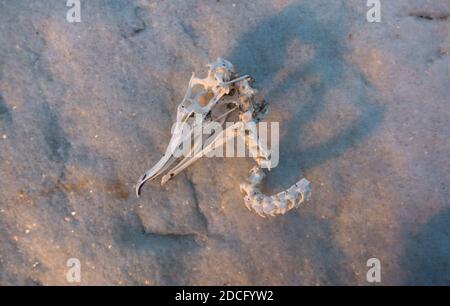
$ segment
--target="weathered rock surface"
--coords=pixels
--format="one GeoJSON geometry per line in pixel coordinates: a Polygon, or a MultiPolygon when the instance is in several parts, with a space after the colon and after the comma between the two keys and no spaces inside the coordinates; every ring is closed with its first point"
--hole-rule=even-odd
{"type": "Polygon", "coordinates": [[[382,23],[370,25],[366,20],[366,2],[361,0],[339,1],[184,1],[112,0],[82,1],[82,23],[67,23],[65,1],[0,1],[0,284],[66,284],[66,259],[77,257],[82,263],[82,284],[295,285],[366,284],[367,260],[375,256],[382,262],[382,284],[450,284],[450,97],[450,4],[446,1],[382,1],[382,23]],[[140,175],[160,158],[166,146],[174,116],[192,71],[202,73],[207,62],[220,56],[231,60],[240,72],[251,74],[271,106],[268,121],[281,121],[281,163],[268,177],[266,191],[271,194],[286,188],[304,176],[313,183],[313,199],[308,205],[279,218],[263,219],[245,209],[238,184],[246,178],[252,159],[203,159],[162,188],[156,183],[147,184],[140,199],[135,198],[132,187],[140,175]]]}

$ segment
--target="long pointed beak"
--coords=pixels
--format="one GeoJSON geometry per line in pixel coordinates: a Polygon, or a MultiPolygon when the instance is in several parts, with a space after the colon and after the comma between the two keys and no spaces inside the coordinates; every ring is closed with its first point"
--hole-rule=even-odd
{"type": "Polygon", "coordinates": [[[177,125],[173,133],[168,146],[162,158],[149,170],[145,174],[141,176],[136,185],[135,189],[137,197],[139,197],[141,188],[147,181],[152,180],[161,174],[178,159],[174,156],[175,149],[179,147],[182,142],[188,137],[190,138],[193,130],[192,129],[185,134],[183,132],[183,128],[187,125],[177,125]]]}

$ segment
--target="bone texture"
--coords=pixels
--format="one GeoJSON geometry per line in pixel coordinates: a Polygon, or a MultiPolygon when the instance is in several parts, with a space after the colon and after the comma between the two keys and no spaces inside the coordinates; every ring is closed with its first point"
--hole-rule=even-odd
{"type": "Polygon", "coordinates": [[[177,122],[167,149],[164,155],[159,162],[142,176],[136,186],[136,193],[139,197],[141,188],[146,181],[152,180],[164,173],[161,182],[162,186],[167,182],[203,156],[220,147],[235,137],[242,137],[245,141],[247,148],[257,164],[252,170],[248,179],[239,186],[244,198],[244,202],[247,208],[263,217],[281,215],[309,200],[311,196],[310,182],[304,178],[286,190],[272,196],[265,195],[258,187],[266,175],[263,168],[271,169],[270,153],[259,140],[257,134],[251,127],[262,120],[268,113],[268,105],[266,101],[257,101],[255,97],[258,91],[252,87],[253,80],[249,75],[237,76],[233,66],[229,61],[220,58],[208,65],[208,73],[206,78],[201,79],[192,74],[186,94],[177,111],[177,122]],[[218,122],[222,126],[228,116],[232,114],[237,111],[237,122],[216,135],[201,147],[194,144],[190,150],[189,156],[182,158],[175,157],[175,151],[182,143],[186,137],[195,139],[202,136],[196,135],[196,129],[204,127],[214,122],[218,122]],[[187,129],[187,133],[183,134],[183,128],[187,129]],[[178,161],[172,169],[168,168],[178,161]],[[211,114],[215,112],[215,120],[211,114]]]}

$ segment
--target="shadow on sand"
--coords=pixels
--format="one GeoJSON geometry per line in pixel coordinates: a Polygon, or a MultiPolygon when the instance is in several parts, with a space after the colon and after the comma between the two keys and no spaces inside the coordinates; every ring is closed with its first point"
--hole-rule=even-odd
{"type": "MultiPolygon", "coordinates": [[[[275,15],[269,17],[246,32],[237,42],[233,50],[226,57],[242,71],[246,71],[256,79],[256,88],[270,88],[262,92],[265,99],[271,103],[281,103],[284,93],[298,89],[295,87],[304,86],[312,93],[309,100],[299,102],[289,121],[281,123],[280,128],[286,132],[280,140],[280,164],[269,175],[282,190],[302,177],[302,172],[311,169],[357,145],[375,131],[383,119],[383,108],[375,104],[371,104],[366,92],[366,83],[363,76],[356,67],[344,66],[344,55],[347,51],[345,44],[348,34],[346,27],[346,9],[341,7],[330,18],[324,19],[321,15],[322,10],[315,9],[313,4],[305,2],[287,7],[275,15]],[[359,81],[355,95],[351,96],[351,102],[360,116],[353,121],[346,123],[343,129],[335,132],[333,137],[313,146],[305,148],[298,145],[298,135],[305,133],[306,124],[314,121],[325,108],[327,91],[342,83],[344,72],[349,72],[359,81]],[[295,41],[314,47],[313,57],[306,61],[298,59],[298,64],[293,64],[292,57],[289,53],[289,45],[295,41]],[[304,81],[312,74],[319,81],[309,84],[304,81]],[[280,79],[279,73],[287,68],[289,73],[280,79]]],[[[353,275],[344,267],[345,256],[334,239],[332,224],[324,219],[319,221],[313,216],[302,217],[298,214],[288,214],[281,224],[281,229],[287,237],[286,250],[295,262],[291,265],[301,264],[301,258],[307,258],[312,261],[318,278],[322,284],[342,284],[355,282],[353,275]],[[306,233],[310,233],[317,238],[311,241],[306,233]]],[[[289,283],[293,284],[306,283],[300,277],[292,274],[289,283]]]]}

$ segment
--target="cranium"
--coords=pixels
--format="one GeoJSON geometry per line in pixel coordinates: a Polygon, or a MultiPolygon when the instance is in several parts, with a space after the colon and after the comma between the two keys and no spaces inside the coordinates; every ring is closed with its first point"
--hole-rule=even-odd
{"type": "Polygon", "coordinates": [[[139,180],[136,186],[136,193],[138,197],[141,188],[146,181],[154,179],[160,175],[164,174],[161,181],[162,185],[182,171],[201,157],[222,146],[235,137],[242,137],[257,165],[251,170],[249,179],[240,186],[246,207],[264,217],[268,215],[272,216],[284,213],[298,206],[309,199],[311,194],[310,183],[304,178],[288,189],[273,196],[266,196],[257,187],[265,176],[263,167],[270,169],[270,153],[260,141],[254,129],[250,128],[251,124],[257,123],[266,116],[268,110],[266,101],[258,101],[254,98],[257,92],[252,86],[253,80],[249,75],[237,76],[233,66],[229,61],[220,58],[208,65],[208,73],[206,78],[197,78],[193,72],[186,94],[177,110],[177,121],[165,153],[155,166],[146,172],[139,180]],[[197,129],[204,130],[214,124],[223,125],[226,119],[234,116],[235,120],[234,124],[219,132],[211,135],[204,141],[197,141],[206,136],[195,132],[197,129]],[[175,153],[185,141],[189,142],[189,154],[184,157],[178,157],[175,153]],[[194,144],[190,145],[193,138],[194,144]]]}

